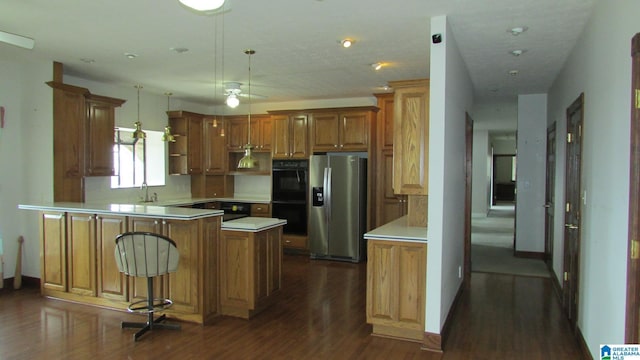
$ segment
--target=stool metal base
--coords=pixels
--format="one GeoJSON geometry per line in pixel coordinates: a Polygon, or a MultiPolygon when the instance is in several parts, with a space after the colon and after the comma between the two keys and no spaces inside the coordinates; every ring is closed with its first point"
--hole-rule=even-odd
{"type": "Polygon", "coordinates": [[[163,329],[180,330],[181,326],[178,324],[173,324],[161,323],[167,318],[164,314],[154,320],[153,318],[153,314],[149,312],[149,321],[145,322],[127,322],[123,321],[121,324],[121,328],[140,328],[140,330],[134,334],[134,341],[136,341],[145,333],[150,330],[157,329],[163,329]]]}

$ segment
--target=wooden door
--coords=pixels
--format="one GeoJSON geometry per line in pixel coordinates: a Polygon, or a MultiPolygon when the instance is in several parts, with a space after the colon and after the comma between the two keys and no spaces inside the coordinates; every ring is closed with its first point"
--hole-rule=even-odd
{"type": "Polygon", "coordinates": [[[234,231],[220,231],[220,303],[223,314],[230,308],[248,308],[253,291],[250,286],[250,274],[253,269],[253,264],[250,260],[250,239],[251,233],[234,231]]]}
{"type": "Polygon", "coordinates": [[[93,215],[81,213],[67,213],[67,251],[68,255],[67,262],[68,269],[67,270],[69,284],[68,291],[79,295],[96,296],[97,289],[96,284],[96,248],[95,219],[93,215]]]}
{"type": "Polygon", "coordinates": [[[113,158],[114,134],[115,115],[113,105],[94,100],[87,100],[87,121],[86,134],[87,140],[85,176],[113,176],[115,172],[113,158]]]}
{"type": "Polygon", "coordinates": [[[115,238],[120,234],[126,232],[126,217],[122,216],[109,216],[101,215],[96,218],[96,224],[97,260],[97,288],[98,296],[114,300],[124,301],[128,301],[128,288],[126,279],[126,275],[120,272],[115,261],[115,238]]]}
{"type": "Polygon", "coordinates": [[[202,118],[195,117],[189,117],[188,142],[188,154],[189,174],[202,174],[203,156],[202,135],[203,125],[202,118]]]}
{"type": "Polygon", "coordinates": [[[339,150],[340,135],[339,132],[339,115],[336,113],[317,113],[312,115],[311,126],[311,147],[313,151],[335,151],[339,150]]]}
{"type": "Polygon", "coordinates": [[[545,197],[545,260],[549,268],[552,268],[554,236],[555,181],[556,151],[556,124],[555,122],[548,128],[547,135],[546,168],[545,197]]]}
{"type": "Polygon", "coordinates": [[[290,150],[289,145],[290,134],[289,121],[289,117],[286,115],[274,115],[271,120],[272,126],[272,158],[277,159],[288,158],[290,150]]]}
{"type": "Polygon", "coordinates": [[[290,118],[291,125],[290,126],[289,148],[290,158],[308,158],[309,152],[308,137],[309,139],[307,124],[307,115],[295,115],[290,118]]]}
{"type": "Polygon", "coordinates": [[[339,149],[342,151],[367,151],[369,142],[369,131],[370,113],[365,111],[359,111],[357,112],[348,112],[340,115],[340,134],[339,149]]]}
{"type": "Polygon", "coordinates": [[[428,169],[429,147],[429,80],[400,82],[392,86],[396,88],[394,100],[394,144],[393,148],[394,154],[394,190],[397,194],[414,195],[428,195],[428,169]]]}
{"type": "Polygon", "coordinates": [[[215,118],[208,118],[204,120],[204,144],[205,166],[205,173],[208,175],[225,174],[226,165],[227,151],[223,129],[224,125],[223,121],[220,121],[215,118]]]}
{"type": "Polygon", "coordinates": [[[50,213],[42,212],[40,225],[42,237],[41,240],[41,288],[50,290],[63,291],[67,291],[67,276],[66,259],[67,255],[66,246],[66,218],[63,212],[50,213]]]}
{"type": "Polygon", "coordinates": [[[248,140],[248,121],[246,117],[227,117],[226,119],[227,129],[226,133],[228,150],[232,151],[241,151],[248,140]]]}
{"type": "Polygon", "coordinates": [[[563,300],[563,307],[574,329],[577,325],[577,311],[578,307],[580,242],[581,238],[581,205],[581,185],[582,133],[584,96],[582,93],[567,110],[567,135],[566,158],[565,197],[564,249],[563,300]]]}
{"type": "Polygon", "coordinates": [[[630,172],[629,211],[628,267],[627,274],[627,291],[625,337],[625,343],[636,344],[640,342],[640,124],[640,32],[632,38],[632,96],[631,117],[630,172]]]}

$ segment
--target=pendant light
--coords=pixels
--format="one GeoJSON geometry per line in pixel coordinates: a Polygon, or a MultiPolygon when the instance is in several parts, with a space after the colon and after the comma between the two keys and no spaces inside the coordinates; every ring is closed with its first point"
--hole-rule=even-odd
{"type": "Polygon", "coordinates": [[[142,126],[140,120],[140,89],[143,87],[139,84],[134,86],[137,90],[137,120],[134,124],[135,126],[135,130],[133,133],[133,138],[136,139],[145,139],[146,137],[146,133],[142,130],[142,126]]]}
{"type": "Polygon", "coordinates": [[[258,164],[257,159],[253,158],[251,151],[253,147],[250,142],[251,142],[251,55],[255,54],[255,51],[251,49],[248,49],[243,52],[248,55],[249,61],[249,65],[248,98],[248,142],[244,147],[245,151],[245,155],[239,160],[238,165],[238,169],[250,169],[256,167],[258,164]]]}
{"type": "MultiPolygon", "coordinates": [[[[162,141],[165,142],[176,142],[176,140],[174,136],[171,132],[171,127],[168,123],[164,129],[164,133],[162,137],[162,141]]],[[[167,112],[171,111],[170,110],[170,96],[173,94],[170,92],[166,92],[165,94],[167,97],[167,112]]]]}

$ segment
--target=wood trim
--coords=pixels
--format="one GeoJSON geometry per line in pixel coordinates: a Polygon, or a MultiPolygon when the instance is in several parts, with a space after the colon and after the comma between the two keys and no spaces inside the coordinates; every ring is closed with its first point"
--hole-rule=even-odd
{"type": "Polygon", "coordinates": [[[630,171],[628,243],[627,288],[625,332],[625,343],[637,343],[640,339],[640,292],[640,258],[637,245],[640,238],[640,127],[638,123],[640,119],[640,108],[636,107],[637,96],[636,92],[640,91],[640,32],[633,37],[631,44],[632,64],[631,78],[632,76],[630,130],[630,171]]]}
{"type": "Polygon", "coordinates": [[[407,87],[420,86],[429,85],[430,81],[430,79],[416,79],[412,80],[390,81],[387,83],[393,88],[403,87],[407,87]]]}
{"type": "MultiPolygon", "coordinates": [[[[26,276],[22,275],[22,288],[29,288],[40,289],[40,279],[38,278],[26,276]]],[[[0,291],[0,293],[3,291],[7,291],[14,290],[13,285],[16,278],[12,277],[3,279],[3,287],[0,291]]]]}
{"type": "Polygon", "coordinates": [[[577,329],[577,341],[583,356],[582,358],[584,359],[593,360],[593,357],[592,357],[587,344],[582,333],[581,332],[579,326],[577,329]]]}
{"type": "Polygon", "coordinates": [[[466,287],[464,283],[459,287],[453,302],[449,310],[449,312],[442,327],[441,334],[439,335],[425,332],[424,342],[422,348],[423,350],[430,351],[440,352],[440,353],[444,351],[442,344],[447,340],[451,330],[453,324],[452,320],[454,312],[456,311],[460,303],[464,290],[466,287]],[[428,346],[434,345],[439,340],[439,350],[434,349],[428,346]]]}
{"type": "Polygon", "coordinates": [[[53,61],[53,82],[63,83],[63,63],[53,61]]]}
{"type": "Polygon", "coordinates": [[[441,334],[438,334],[427,332],[424,333],[423,342],[421,348],[421,350],[438,353],[443,353],[442,344],[443,343],[441,334]]]}
{"type": "Polygon", "coordinates": [[[545,260],[545,254],[544,252],[540,252],[520,251],[514,251],[514,255],[515,257],[524,258],[534,259],[545,260]]]}
{"type": "Polygon", "coordinates": [[[464,261],[463,265],[464,269],[463,283],[466,288],[470,285],[471,275],[471,239],[472,231],[471,227],[472,217],[472,198],[473,154],[473,120],[468,113],[465,113],[465,197],[465,212],[464,235],[463,246],[464,256],[464,261]]]}
{"type": "Polygon", "coordinates": [[[322,112],[333,112],[356,111],[372,111],[377,113],[380,109],[376,106],[356,106],[354,107],[348,107],[326,108],[300,109],[292,110],[271,110],[267,111],[268,114],[273,115],[279,115],[304,114],[308,114],[322,112]]]}

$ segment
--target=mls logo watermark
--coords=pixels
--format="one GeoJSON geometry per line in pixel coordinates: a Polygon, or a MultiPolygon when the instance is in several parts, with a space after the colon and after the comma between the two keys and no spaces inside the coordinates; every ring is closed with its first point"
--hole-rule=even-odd
{"type": "Polygon", "coordinates": [[[640,345],[632,344],[619,344],[617,345],[600,345],[600,360],[640,360],[640,345]]]}

